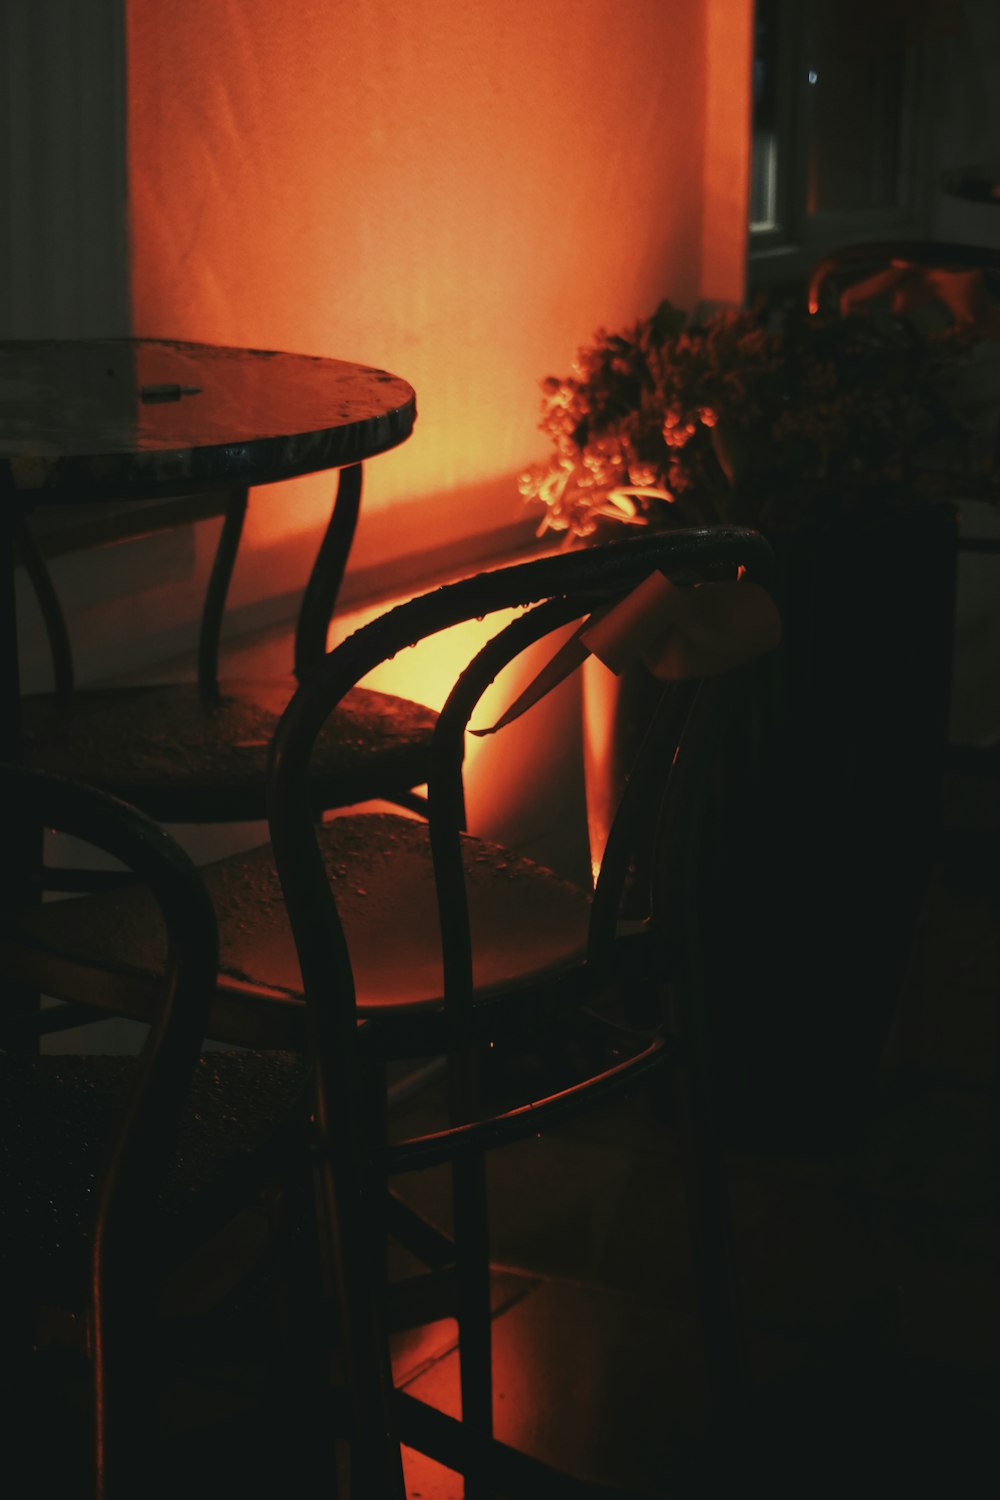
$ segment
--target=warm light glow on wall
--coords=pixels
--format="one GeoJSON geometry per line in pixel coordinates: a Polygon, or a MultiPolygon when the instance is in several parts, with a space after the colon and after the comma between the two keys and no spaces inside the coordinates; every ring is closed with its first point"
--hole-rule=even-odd
{"type": "MultiPolygon", "coordinates": [[[[702,0],[509,0],[375,0],[333,7],[323,0],[272,1],[128,0],[130,197],[135,331],[334,355],[391,368],[416,386],[420,416],[414,436],[400,451],[371,462],[354,562],[359,568],[522,521],[515,476],[545,448],[536,430],[538,378],[566,363],[598,325],[626,322],[668,295],[690,306],[700,294],[708,26],[702,0]]],[[[252,508],[247,541],[270,559],[251,588],[292,586],[301,555],[286,543],[324,512],[330,486],[317,479],[279,488],[252,508]]],[[[727,15],[752,11],[750,0],[727,0],[727,15]]],[[[739,92],[749,80],[726,78],[718,86],[739,92]]]]}
{"type": "MultiPolygon", "coordinates": [[[[580,718],[582,679],[578,672],[517,720],[493,736],[466,735],[464,774],[468,826],[472,832],[516,847],[585,885],[590,877],[590,847],[586,828],[584,762],[576,735],[565,731],[580,718]]],[[[446,630],[386,661],[364,680],[367,686],[441,708],[454,681],[478,650],[516,616],[516,611],[505,611],[446,630]]],[[[488,727],[497,719],[558,648],[571,626],[526,651],[490,685],[472,717],[472,728],[488,727]]],[[[330,638],[331,647],[381,612],[381,606],[353,612],[336,622],[330,638]]]]}
{"type": "MultiPolygon", "coordinates": [[[[517,491],[517,475],[548,447],[537,429],[540,377],[564,369],[598,326],[626,325],[668,296],[683,305],[742,296],[752,0],[365,0],[365,4],[260,0],[128,0],[128,139],[134,330],[139,333],[332,355],[390,368],[415,386],[419,415],[412,439],[366,465],[362,518],[352,555],[354,575],[372,580],[398,557],[450,548],[452,568],[474,558],[491,533],[527,535],[533,521],[517,491]]],[[[302,586],[318,522],[328,512],[332,475],[260,490],[253,498],[232,593],[236,606],[302,586]]],[[[507,838],[505,782],[538,783],[537,826],[555,815],[551,788],[533,774],[548,715],[580,711],[578,683],[505,732],[502,747],[475,745],[469,769],[471,812],[483,830],[507,838]]],[[[454,663],[440,643],[387,668],[385,687],[434,703],[451,683],[454,663]]],[[[559,778],[579,801],[581,764],[559,778]]]]}

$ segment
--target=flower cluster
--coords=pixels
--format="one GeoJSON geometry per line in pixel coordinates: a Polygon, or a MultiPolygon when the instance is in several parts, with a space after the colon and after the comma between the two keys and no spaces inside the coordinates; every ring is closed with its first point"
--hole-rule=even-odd
{"type": "Polygon", "coordinates": [[[964,431],[944,392],[942,371],[960,355],[969,341],[959,329],[928,336],[904,320],[778,313],[764,305],[717,313],[701,324],[689,325],[684,314],[665,301],[652,316],[619,333],[598,332],[592,344],[580,350],[570,377],[544,379],[541,427],[553,444],[550,458],[521,476],[521,494],[546,506],[540,527],[586,538],[604,518],[628,524],[701,524],[725,520],[757,525],[770,534],[790,533],[830,516],[864,507],[893,508],[926,498],[919,476],[949,460],[964,431]]]}

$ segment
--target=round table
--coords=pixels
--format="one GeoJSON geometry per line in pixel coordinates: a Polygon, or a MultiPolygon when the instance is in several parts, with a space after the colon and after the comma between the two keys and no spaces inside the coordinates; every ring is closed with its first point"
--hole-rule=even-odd
{"type": "MultiPolygon", "coordinates": [[[[0,341],[0,569],[5,597],[0,625],[0,705],[4,718],[0,757],[17,757],[18,684],[13,535],[17,524],[36,504],[147,500],[269,483],[327,469],[355,470],[363,460],[393,448],[410,436],[416,416],[414,391],[404,380],[383,370],[334,359],[259,350],[150,339],[0,341]]],[[[358,468],[354,508],[361,493],[358,468]]]]}
{"type": "Polygon", "coordinates": [[[410,436],[416,415],[414,391],[404,380],[385,371],[335,359],[160,340],[102,339],[83,341],[0,341],[0,478],[6,510],[11,493],[29,502],[46,499],[72,502],[107,498],[140,498],[239,483],[257,485],[302,474],[350,465],[392,448],[410,436]]]}

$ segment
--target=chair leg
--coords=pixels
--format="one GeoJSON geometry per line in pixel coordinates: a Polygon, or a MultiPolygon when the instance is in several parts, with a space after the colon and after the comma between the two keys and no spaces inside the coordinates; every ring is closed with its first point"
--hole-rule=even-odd
{"type": "MultiPolygon", "coordinates": [[[[452,1165],[456,1265],[458,1276],[458,1312],[462,1423],[483,1440],[493,1437],[493,1405],[491,1295],[487,1191],[485,1158],[478,1156],[452,1165]]],[[[464,1500],[491,1500],[493,1489],[485,1475],[472,1474],[465,1476],[464,1500]]]]}
{"type": "Polygon", "coordinates": [[[375,1496],[389,1500],[406,1500],[401,1455],[393,1418],[394,1391],[385,1316],[384,1247],[377,1244],[384,1235],[385,1180],[358,1153],[358,1123],[343,1092],[328,1089],[322,1067],[317,1067],[311,1151],[315,1175],[317,1227],[324,1281],[324,1314],[330,1309],[340,1337],[330,1351],[330,1390],[339,1384],[346,1386],[349,1432],[349,1469],[341,1485],[342,1500],[366,1500],[375,1496]]]}
{"type": "MultiPolygon", "coordinates": [[[[493,1437],[493,1396],[490,1255],[486,1160],[479,1154],[452,1164],[455,1263],[457,1272],[460,1376],[463,1426],[486,1442],[493,1437]]],[[[449,1104],[452,1121],[475,1118],[481,1106],[481,1060],[477,1046],[459,1048],[449,1059],[449,1104]]],[[[465,1475],[464,1500],[492,1500],[493,1487],[487,1474],[478,1472],[465,1475]]]]}
{"type": "Polygon", "coordinates": [[[699,1300],[704,1331],[713,1406],[723,1426],[729,1426],[744,1410],[748,1382],[737,1290],[725,1158],[717,1128],[698,1081],[685,1077],[676,1089],[677,1121],[694,1251],[699,1300]]]}
{"type": "Polygon", "coordinates": [[[391,1500],[406,1500],[401,1457],[392,1417],[393,1385],[384,1317],[384,1290],[371,1273],[371,1240],[357,1220],[365,1217],[365,1210],[358,1214],[357,1193],[348,1193],[324,1171],[321,1192],[322,1239],[331,1251],[329,1269],[340,1337],[340,1350],[332,1352],[331,1365],[336,1365],[339,1352],[346,1388],[350,1434],[349,1474],[344,1477],[343,1500],[363,1500],[376,1495],[391,1500]],[[344,1197],[353,1199],[344,1213],[344,1197]]]}
{"type": "Polygon", "coordinates": [[[707,1360],[711,1405],[718,1434],[736,1438],[747,1417],[749,1379],[738,1294],[725,1152],[712,1097],[703,1038],[689,1034],[698,1026],[695,1020],[681,1043],[681,1058],[671,1077],[687,1207],[692,1237],[697,1288],[707,1360]]]}
{"type": "Polygon", "coordinates": [[[343,1421],[331,1423],[332,1389],[331,1351],[340,1347],[340,1331],[334,1317],[335,1307],[317,1212],[318,1205],[308,1161],[304,1159],[284,1180],[294,1226],[289,1235],[279,1292],[281,1303],[278,1319],[282,1342],[273,1392],[269,1396],[270,1413],[296,1447],[300,1474],[323,1473],[327,1500],[339,1500],[348,1493],[342,1471],[349,1472],[349,1435],[343,1421]],[[331,1437],[334,1425],[339,1431],[331,1437]]]}
{"type": "Polygon", "coordinates": [[[148,1480],[149,1470],[159,1439],[159,1391],[153,1346],[153,1319],[147,1296],[140,1294],[127,1270],[119,1265],[117,1277],[106,1277],[132,1286],[132,1296],[106,1290],[95,1298],[90,1315],[89,1339],[92,1359],[94,1500],[119,1500],[141,1489],[148,1480]]]}

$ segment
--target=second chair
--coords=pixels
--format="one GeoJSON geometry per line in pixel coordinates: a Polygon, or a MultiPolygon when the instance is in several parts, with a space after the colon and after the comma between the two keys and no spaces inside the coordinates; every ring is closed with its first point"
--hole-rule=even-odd
{"type": "MultiPolygon", "coordinates": [[[[666,1064],[675,1065],[696,1240],[700,1301],[717,1415],[731,1421],[745,1390],[727,1225],[725,1174],[713,1118],[708,1033],[699,961],[701,876],[713,842],[704,835],[733,714],[753,685],[752,656],[775,642],[775,614],[765,592],[771,555],[765,541],[743,528],[652,535],[496,570],[418,598],[366,626],[333,652],[297,693],[281,721],[273,749],[269,814],[273,844],[202,869],[220,924],[220,974],[209,1033],[234,1042],[308,1049],[315,1075],[313,1158],[329,1269],[329,1304],[317,1325],[339,1335],[331,1367],[347,1377],[327,1407],[332,1432],[345,1406],[348,1495],[403,1496],[400,1440],[464,1473],[467,1496],[524,1493],[567,1482],[493,1436],[489,1249],[485,1153],[609,1097],[666,1064]],[[627,605],[624,628],[664,680],[663,694],[622,799],[593,893],[496,844],[464,833],[462,763],[466,726],[489,682],[547,636],[608,613],[653,577],[667,593],[668,609],[644,640],[627,605]],[[310,786],[313,746],[343,696],[383,659],[466,620],[499,615],[501,628],[458,679],[438,720],[429,785],[429,822],[385,814],[344,815],[317,826],[310,786]],[[458,1319],[463,1418],[460,1424],[392,1389],[387,1328],[446,1317],[458,1319]],[[391,1142],[387,1121],[386,1068],[417,1059],[446,1058],[449,1105],[440,1130],[416,1140],[391,1142]],[[390,1175],[452,1162],[454,1241],[389,1192],[390,1175]],[[503,1048],[539,1053],[547,1069],[541,1092],[491,1098],[503,1048]],[[387,1287],[385,1245],[391,1232],[429,1266],[411,1285],[387,1287]],[[560,1056],[575,1067],[550,1071],[560,1056]]],[[[9,970],[67,1001],[115,995],[117,1005],[142,1015],[156,955],[155,923],[140,891],[124,890],[26,912],[0,948],[9,970]]],[[[578,634],[559,661],[580,662],[588,648],[578,634]]]]}
{"type": "MultiPolygon", "coordinates": [[[[341,470],[335,503],[303,595],[294,633],[294,680],[220,680],[220,643],[227,598],[248,505],[247,488],[177,497],[148,512],[126,502],[119,510],[114,539],[221,515],[222,525],[202,608],[195,677],[189,681],[76,689],[69,631],[45,559],[45,549],[25,522],[19,530],[19,556],[39,604],[52,658],[54,690],[21,698],[23,758],[31,767],[77,778],[123,798],[164,823],[220,823],[263,819],[266,755],[273,731],[296,683],[322,660],[359,513],[363,467],[357,463],[341,470]]],[[[412,790],[425,784],[434,713],[423,705],[359,687],[342,706],[318,750],[314,792],[317,809],[349,805],[378,796],[412,805],[412,790]]]]}

